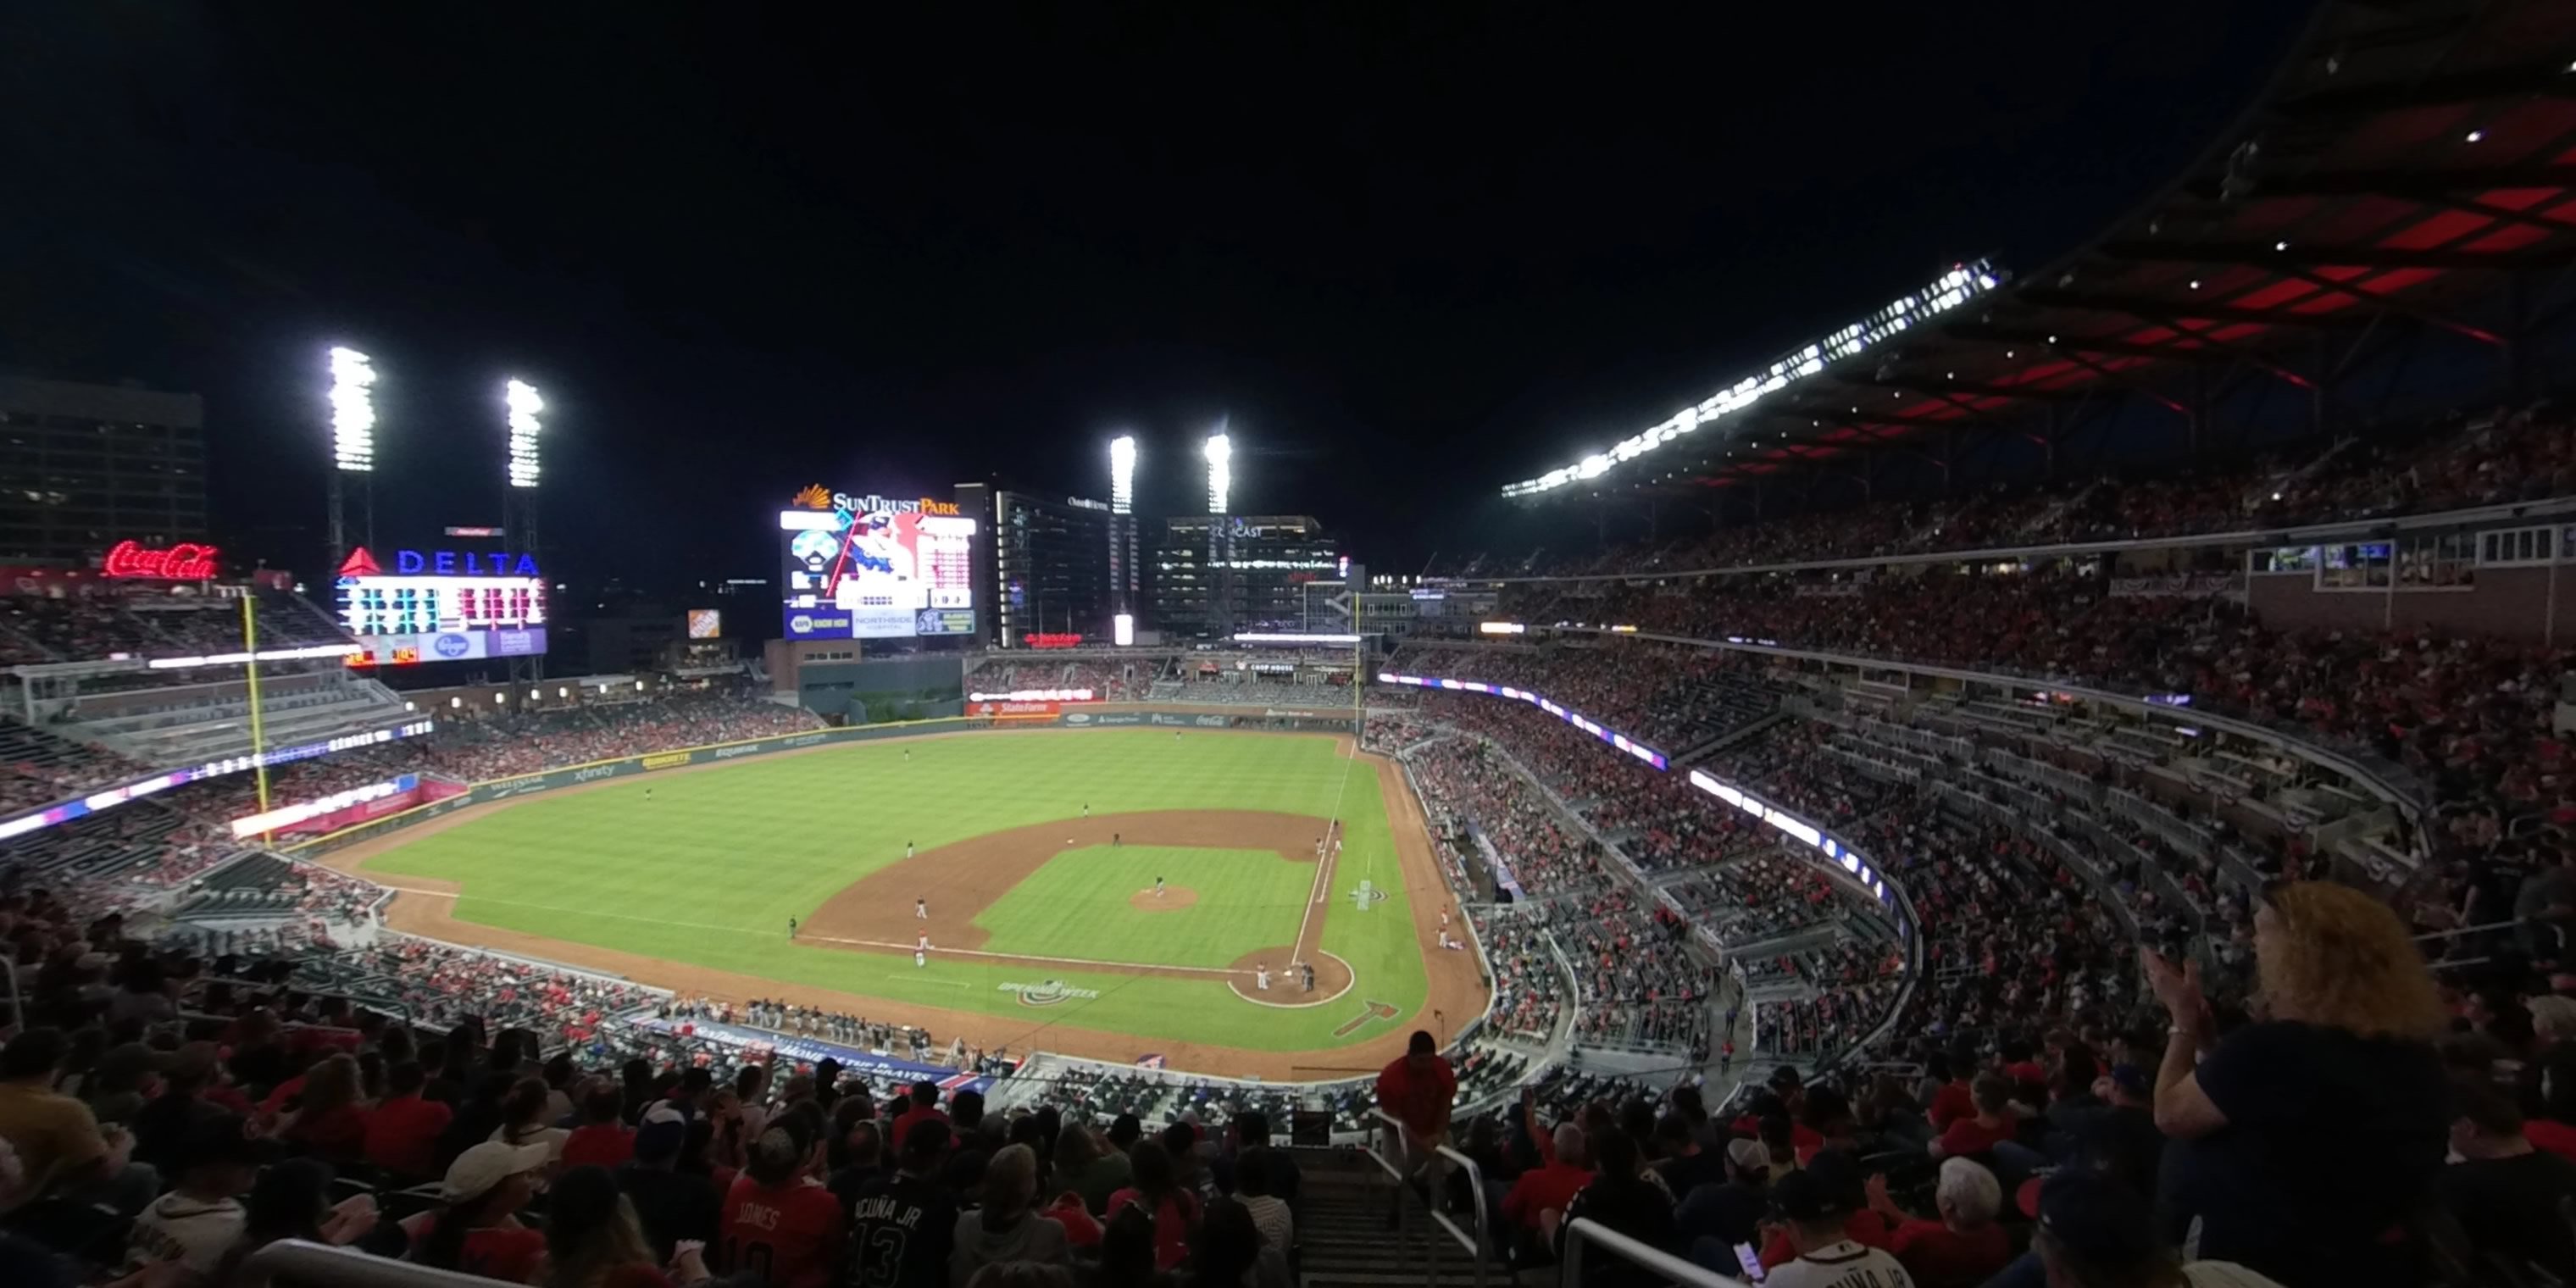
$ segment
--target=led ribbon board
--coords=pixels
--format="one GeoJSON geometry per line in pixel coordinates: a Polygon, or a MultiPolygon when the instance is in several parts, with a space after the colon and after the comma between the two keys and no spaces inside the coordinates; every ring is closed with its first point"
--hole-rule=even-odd
{"type": "Polygon", "coordinates": [[[67,822],[153,794],[201,780],[249,770],[261,764],[273,766],[432,732],[434,722],[424,719],[395,727],[335,737],[324,741],[271,750],[255,758],[251,756],[226,757],[194,767],[152,774],[45,809],[0,820],[0,840],[6,840],[67,822]]]}
{"type": "Polygon", "coordinates": [[[1527,703],[1662,771],[1669,769],[1668,759],[1663,753],[1595,722],[1538,694],[1512,687],[1481,682],[1380,673],[1377,678],[1380,683],[1402,685],[1447,691],[1480,693],[1527,703]]]}

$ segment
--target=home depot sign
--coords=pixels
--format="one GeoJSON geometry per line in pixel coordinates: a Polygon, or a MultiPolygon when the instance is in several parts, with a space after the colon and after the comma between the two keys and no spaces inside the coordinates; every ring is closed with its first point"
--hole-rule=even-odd
{"type": "Polygon", "coordinates": [[[102,575],[113,578],[178,580],[207,580],[218,575],[218,547],[184,542],[165,548],[146,547],[132,540],[123,540],[109,549],[102,562],[102,575]]]}

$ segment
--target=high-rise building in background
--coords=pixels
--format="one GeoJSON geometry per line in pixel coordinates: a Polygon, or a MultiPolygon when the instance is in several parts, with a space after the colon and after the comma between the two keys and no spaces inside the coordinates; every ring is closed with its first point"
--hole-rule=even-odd
{"type": "Polygon", "coordinates": [[[1119,600],[1113,566],[1113,514],[1107,502],[997,488],[993,493],[991,552],[994,641],[1006,648],[1026,647],[1034,635],[1056,644],[1078,635],[1086,643],[1109,644],[1119,600]]]}
{"type": "Polygon", "coordinates": [[[153,547],[208,540],[203,400],[198,395],[0,375],[0,560],[88,567],[121,540],[153,547]]]}
{"type": "Polygon", "coordinates": [[[1182,515],[1163,520],[1154,549],[1147,555],[1152,622],[1169,638],[1215,638],[1246,630],[1299,629],[1304,621],[1304,585],[1339,575],[1339,556],[1319,521],[1309,516],[1226,515],[1182,515]]]}

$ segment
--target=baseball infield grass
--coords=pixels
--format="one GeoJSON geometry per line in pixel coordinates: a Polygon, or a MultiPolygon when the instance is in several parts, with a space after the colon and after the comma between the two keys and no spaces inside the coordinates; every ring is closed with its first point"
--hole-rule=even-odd
{"type": "MultiPolygon", "coordinates": [[[[1338,1032],[1371,1000],[1409,1017],[1423,1002],[1427,984],[1376,773],[1343,757],[1331,736],[1187,734],[1142,729],[987,734],[849,745],[663,775],[647,774],[524,801],[378,854],[365,869],[386,879],[414,876],[458,882],[457,919],[665,959],[909,1003],[1027,1018],[1030,1030],[1012,1048],[1040,1047],[1053,1024],[1264,1050],[1327,1048],[1382,1037],[1386,1021],[1338,1032]],[[1077,965],[1028,966],[937,953],[921,968],[908,956],[789,942],[787,920],[809,918],[837,890],[904,857],[907,842],[926,852],[989,832],[1079,817],[1086,804],[1093,814],[1173,810],[1260,810],[1343,818],[1345,845],[1324,907],[1323,950],[1350,963],[1357,983],[1342,1003],[1296,1010],[1238,999],[1221,977],[1152,976],[1077,965]],[[1040,1009],[1021,1002],[1019,984],[1061,983],[1066,999],[1040,1009]],[[1384,897],[1364,905],[1351,897],[1364,880],[1384,897]]],[[[1254,849],[1096,846],[1059,853],[981,912],[984,952],[1207,968],[1295,939],[1315,869],[1254,849]],[[1158,875],[1197,894],[1195,906],[1175,911],[1136,911],[1128,900],[1158,875]]]]}

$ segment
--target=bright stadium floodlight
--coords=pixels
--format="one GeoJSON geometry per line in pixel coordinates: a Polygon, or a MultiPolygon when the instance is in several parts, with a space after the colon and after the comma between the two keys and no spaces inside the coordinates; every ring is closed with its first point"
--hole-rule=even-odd
{"type": "Polygon", "coordinates": [[[1109,446],[1111,473],[1111,508],[1114,515],[1129,515],[1132,510],[1132,487],[1137,456],[1136,441],[1132,435],[1123,435],[1112,440],[1109,446]]]}
{"type": "Polygon", "coordinates": [[[1208,465],[1208,513],[1218,515],[1227,514],[1230,486],[1230,439],[1224,432],[1211,435],[1205,442],[1204,455],[1208,465]]]}
{"type": "Polygon", "coordinates": [[[373,428],[376,422],[369,389],[377,378],[367,354],[345,347],[335,347],[328,352],[332,384],[329,396],[332,412],[335,468],[353,472],[370,472],[373,466],[373,428]]]}
{"type": "Polygon", "coordinates": [[[543,427],[537,415],[546,407],[536,388],[515,378],[505,383],[504,400],[508,415],[508,449],[507,480],[512,488],[536,488],[539,482],[539,438],[543,427]]]}
{"type": "Polygon", "coordinates": [[[1772,392],[1821,372],[1828,364],[1850,357],[2000,286],[2004,277],[1988,260],[1959,264],[1922,289],[1901,297],[1864,319],[1778,359],[1763,372],[1747,376],[1696,405],[1684,408],[1666,421],[1577,462],[1502,488],[1503,496],[1513,498],[1532,496],[1603,475],[1608,470],[1742,411],[1772,392]]]}

